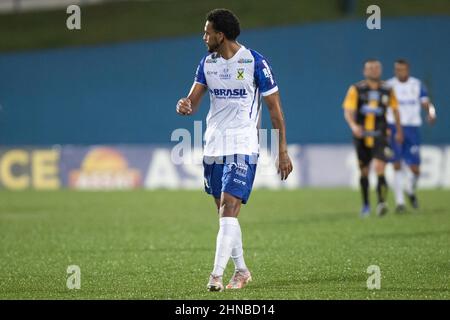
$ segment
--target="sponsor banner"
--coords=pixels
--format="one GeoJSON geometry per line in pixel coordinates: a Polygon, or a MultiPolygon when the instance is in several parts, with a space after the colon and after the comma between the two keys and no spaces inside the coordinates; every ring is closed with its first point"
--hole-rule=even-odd
{"type": "Polygon", "coordinates": [[[62,185],[60,177],[60,159],[61,151],[59,147],[42,147],[44,148],[32,147],[4,148],[0,148],[0,187],[12,190],[22,190],[32,188],[42,190],[52,190],[59,189],[62,185]]]}
{"type": "MultiPolygon", "coordinates": [[[[79,190],[125,190],[138,188],[155,189],[203,189],[202,149],[194,149],[184,155],[180,164],[178,150],[169,146],[145,145],[69,146],[49,147],[18,147],[0,148],[0,185],[2,189],[19,190],[29,189],[54,190],[62,187],[79,190]]],[[[268,150],[261,150],[254,184],[254,188],[283,189],[293,189],[303,187],[347,187],[358,188],[359,174],[355,152],[351,145],[290,145],[288,150],[294,165],[294,170],[288,180],[280,181],[275,166],[276,160],[268,150]]],[[[450,146],[435,146],[427,145],[421,147],[422,164],[421,169],[422,174],[419,183],[419,188],[450,188],[450,146]]],[[[386,171],[387,180],[392,184],[393,176],[393,166],[388,165],[386,171]]],[[[376,177],[373,171],[370,178],[375,187],[376,177]]]]}

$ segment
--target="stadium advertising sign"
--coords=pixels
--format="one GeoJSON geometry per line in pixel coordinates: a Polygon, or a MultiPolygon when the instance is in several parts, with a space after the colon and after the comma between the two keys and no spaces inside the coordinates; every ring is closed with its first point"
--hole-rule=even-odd
{"type": "Polygon", "coordinates": [[[59,167],[60,163],[60,150],[57,148],[7,148],[9,149],[2,148],[0,151],[0,185],[4,188],[12,190],[22,190],[32,188],[40,190],[52,190],[60,188],[61,185],[59,167]]]}
{"type": "MultiPolygon", "coordinates": [[[[192,149],[187,161],[173,162],[174,148],[167,146],[117,145],[115,146],[66,146],[50,148],[0,148],[0,187],[12,190],[36,189],[41,190],[54,190],[63,187],[80,190],[120,190],[140,188],[153,189],[202,189],[203,182],[202,149],[196,148],[192,149]]],[[[358,187],[359,176],[356,157],[352,145],[290,145],[289,150],[294,166],[294,170],[286,181],[280,181],[275,168],[276,158],[267,150],[261,148],[256,177],[254,183],[254,188],[279,189],[293,189],[301,187],[358,187]]],[[[450,146],[426,146],[421,147],[422,166],[419,188],[450,188],[450,146]]],[[[393,184],[393,169],[390,164],[385,172],[388,182],[393,184]]],[[[375,186],[376,176],[373,172],[370,178],[375,186]]]]}

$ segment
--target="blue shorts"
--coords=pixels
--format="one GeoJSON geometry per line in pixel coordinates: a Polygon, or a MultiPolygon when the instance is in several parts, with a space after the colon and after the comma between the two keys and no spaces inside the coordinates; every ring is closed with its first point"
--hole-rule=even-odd
{"type": "Polygon", "coordinates": [[[235,154],[230,156],[212,157],[203,157],[204,175],[204,180],[205,190],[208,194],[212,194],[216,198],[220,198],[222,192],[228,193],[242,200],[243,205],[246,203],[251,193],[256,171],[258,155],[239,155],[235,154]]]}
{"type": "Polygon", "coordinates": [[[408,165],[420,165],[421,160],[420,157],[420,127],[416,126],[402,126],[404,136],[404,140],[402,144],[399,144],[395,139],[396,129],[396,125],[389,125],[391,132],[389,140],[390,145],[393,151],[393,157],[389,159],[389,162],[400,162],[402,159],[408,165]]]}

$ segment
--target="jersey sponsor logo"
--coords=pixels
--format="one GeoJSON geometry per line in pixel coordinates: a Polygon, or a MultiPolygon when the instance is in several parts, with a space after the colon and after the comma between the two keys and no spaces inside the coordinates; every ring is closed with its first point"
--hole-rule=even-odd
{"type": "Polygon", "coordinates": [[[238,63],[241,64],[253,63],[253,59],[246,59],[242,58],[238,60],[238,63]]]}
{"type": "Polygon", "coordinates": [[[400,105],[416,105],[418,102],[418,100],[416,99],[399,99],[398,101],[400,105]]]}
{"type": "Polygon", "coordinates": [[[237,74],[236,79],[239,80],[244,80],[244,75],[245,69],[243,68],[238,68],[237,70],[237,74]]]}
{"type": "Polygon", "coordinates": [[[217,63],[217,59],[207,58],[209,59],[206,59],[205,63],[217,63]]]}
{"type": "Polygon", "coordinates": [[[264,63],[265,68],[262,69],[263,72],[266,78],[270,79],[272,86],[274,83],[274,81],[272,73],[269,66],[265,60],[262,60],[263,65],[264,63]]]}
{"type": "Polygon", "coordinates": [[[366,104],[361,107],[360,112],[361,113],[365,115],[370,114],[374,114],[380,116],[382,115],[384,111],[383,108],[378,107],[374,107],[367,104],[366,104]]]}
{"type": "Polygon", "coordinates": [[[222,73],[219,74],[219,78],[222,80],[227,80],[231,79],[231,73],[230,75],[229,70],[228,68],[224,68],[222,73]]]}
{"type": "Polygon", "coordinates": [[[246,89],[210,89],[210,93],[218,98],[245,98],[249,95],[248,94],[246,89]]]}

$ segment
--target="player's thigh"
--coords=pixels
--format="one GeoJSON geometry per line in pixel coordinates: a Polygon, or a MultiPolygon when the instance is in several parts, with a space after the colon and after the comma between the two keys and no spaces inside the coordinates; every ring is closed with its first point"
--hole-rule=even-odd
{"type": "Polygon", "coordinates": [[[257,155],[234,155],[234,158],[227,160],[224,166],[222,181],[222,191],[242,200],[243,204],[247,203],[251,193],[256,172],[256,167],[257,155]]]}
{"type": "Polygon", "coordinates": [[[221,196],[223,171],[224,165],[219,158],[215,157],[204,157],[203,161],[204,173],[204,184],[205,192],[213,196],[217,205],[218,201],[220,201],[221,196]]]}
{"type": "Polygon", "coordinates": [[[376,139],[372,152],[373,152],[373,158],[374,168],[378,176],[384,174],[386,164],[388,157],[388,145],[387,138],[385,137],[381,137],[376,139]]]}
{"type": "Polygon", "coordinates": [[[420,154],[420,135],[419,128],[413,127],[406,127],[404,131],[405,140],[403,146],[403,157],[406,164],[411,167],[414,166],[419,166],[421,161],[420,154]]]}
{"type": "Polygon", "coordinates": [[[358,161],[358,165],[360,169],[360,171],[363,176],[367,176],[368,174],[368,170],[370,163],[372,159],[372,156],[370,148],[366,147],[363,139],[358,139],[354,138],[354,143],[356,154],[358,161]]]}

